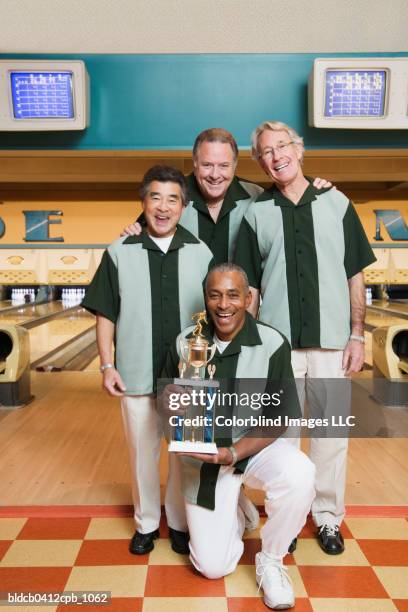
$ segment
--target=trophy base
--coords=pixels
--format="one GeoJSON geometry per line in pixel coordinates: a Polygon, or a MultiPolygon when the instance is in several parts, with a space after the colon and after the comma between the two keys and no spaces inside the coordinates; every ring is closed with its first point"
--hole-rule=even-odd
{"type": "Polygon", "coordinates": [[[183,452],[194,453],[215,454],[219,453],[217,447],[215,443],[203,442],[179,441],[174,441],[174,440],[169,443],[168,450],[170,452],[183,452]]]}

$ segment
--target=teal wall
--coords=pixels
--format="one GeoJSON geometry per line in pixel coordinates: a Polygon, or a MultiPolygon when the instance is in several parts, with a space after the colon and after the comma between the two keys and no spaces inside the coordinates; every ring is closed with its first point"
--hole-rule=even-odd
{"type": "Polygon", "coordinates": [[[232,131],[241,147],[248,147],[250,134],[254,127],[263,120],[278,119],[290,124],[304,137],[308,148],[337,148],[404,147],[408,145],[408,130],[327,130],[311,128],[307,125],[307,80],[315,57],[408,56],[408,52],[380,54],[245,54],[157,55],[0,55],[0,59],[18,58],[81,59],[86,63],[91,85],[91,124],[84,132],[12,133],[0,132],[0,149],[52,148],[67,149],[170,149],[191,147],[195,136],[202,129],[219,126],[232,131]]]}

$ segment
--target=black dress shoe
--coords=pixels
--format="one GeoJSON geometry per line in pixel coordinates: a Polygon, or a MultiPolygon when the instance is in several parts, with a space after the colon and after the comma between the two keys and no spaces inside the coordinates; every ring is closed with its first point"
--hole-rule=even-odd
{"type": "Polygon", "coordinates": [[[318,528],[317,536],[317,540],[322,550],[328,554],[333,555],[341,554],[344,550],[344,541],[338,526],[323,525],[318,528]]]}
{"type": "Polygon", "coordinates": [[[189,549],[189,533],[184,532],[175,530],[169,527],[169,536],[171,543],[171,547],[176,553],[181,554],[189,554],[190,550],[189,549]]]}
{"type": "Polygon", "coordinates": [[[139,533],[136,529],[129,546],[129,551],[133,554],[137,555],[141,555],[146,554],[152,551],[154,547],[154,540],[161,536],[158,529],[154,531],[149,533],[143,534],[139,533]]]}
{"type": "Polygon", "coordinates": [[[297,538],[294,538],[289,546],[288,551],[289,554],[291,554],[296,550],[297,546],[297,538]]]}

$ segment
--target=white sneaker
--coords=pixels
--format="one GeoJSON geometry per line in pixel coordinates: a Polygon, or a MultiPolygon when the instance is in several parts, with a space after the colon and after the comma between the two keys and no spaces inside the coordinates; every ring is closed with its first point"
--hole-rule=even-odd
{"type": "Polygon", "coordinates": [[[295,601],[293,586],[286,567],[278,560],[262,552],[256,553],[256,578],[259,588],[263,588],[264,596],[263,600],[266,606],[273,609],[288,609],[294,607],[295,601]]]}
{"type": "Polygon", "coordinates": [[[245,495],[245,491],[241,486],[239,497],[238,504],[244,514],[245,520],[245,530],[252,531],[258,528],[260,519],[258,510],[251,500],[245,495]]]}

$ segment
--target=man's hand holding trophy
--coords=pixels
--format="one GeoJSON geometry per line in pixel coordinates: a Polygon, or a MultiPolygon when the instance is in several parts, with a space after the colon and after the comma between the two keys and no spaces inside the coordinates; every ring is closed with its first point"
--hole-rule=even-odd
{"type": "Polygon", "coordinates": [[[213,379],[217,367],[209,362],[215,357],[216,345],[211,343],[202,335],[202,322],[207,323],[206,312],[202,311],[194,314],[191,318],[197,323],[190,337],[180,338],[179,349],[180,358],[179,369],[179,378],[174,380],[174,385],[169,385],[166,394],[170,412],[173,412],[172,423],[172,433],[169,448],[169,452],[217,454],[217,447],[214,441],[214,410],[216,390],[219,386],[219,382],[213,379]],[[209,378],[205,378],[207,371],[209,378]]]}

